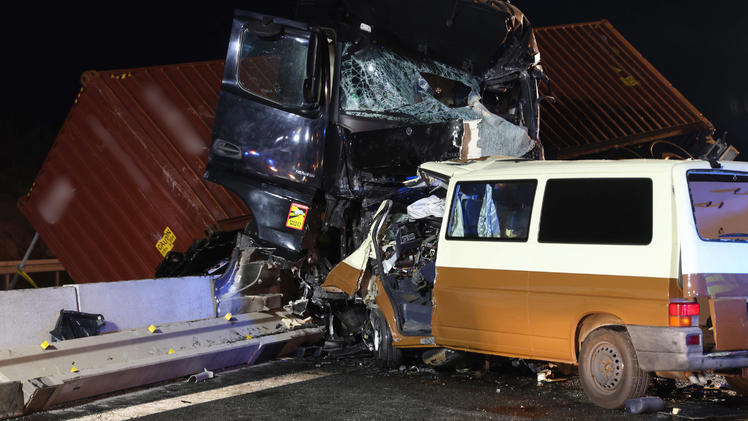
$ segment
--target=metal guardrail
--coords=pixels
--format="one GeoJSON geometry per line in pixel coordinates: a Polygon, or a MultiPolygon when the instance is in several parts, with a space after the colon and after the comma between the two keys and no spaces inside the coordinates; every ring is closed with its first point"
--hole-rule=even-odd
{"type": "MultiPolygon", "coordinates": [[[[0,378],[6,381],[22,383],[23,413],[30,413],[73,401],[198,373],[244,364],[256,364],[293,353],[299,346],[319,343],[323,336],[322,330],[286,313],[268,313],[256,312],[223,317],[165,324],[125,330],[104,335],[80,338],[39,345],[20,346],[0,352],[0,378]]],[[[4,396],[0,387],[0,403],[18,398],[18,390],[9,384],[4,396]]],[[[19,415],[19,408],[3,413],[0,405],[0,418],[19,415]]]]}
{"type": "MultiPolygon", "coordinates": [[[[64,267],[58,259],[39,259],[37,260],[27,260],[24,266],[24,271],[27,273],[34,273],[55,272],[55,285],[60,286],[60,273],[66,271],[64,267]]],[[[9,288],[11,278],[16,272],[18,267],[22,261],[20,260],[15,260],[11,261],[0,261],[0,275],[2,275],[2,290],[8,290],[9,288]]]]}

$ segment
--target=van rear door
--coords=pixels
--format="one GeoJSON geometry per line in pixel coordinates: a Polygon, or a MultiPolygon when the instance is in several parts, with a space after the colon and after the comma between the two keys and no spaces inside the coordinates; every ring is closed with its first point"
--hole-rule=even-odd
{"type": "Polygon", "coordinates": [[[676,167],[674,175],[682,272],[682,285],[685,297],[705,297],[709,307],[708,313],[702,308],[702,317],[710,317],[710,321],[701,320],[701,325],[712,323],[716,351],[748,349],[748,313],[746,304],[748,300],[748,213],[748,165],[740,163],[731,163],[714,170],[704,163],[697,167],[692,164],[690,168],[676,167]]]}

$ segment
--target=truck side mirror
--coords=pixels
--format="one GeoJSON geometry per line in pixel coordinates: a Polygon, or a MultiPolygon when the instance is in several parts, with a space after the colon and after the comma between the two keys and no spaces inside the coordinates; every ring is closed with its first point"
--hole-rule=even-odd
{"type": "Polygon", "coordinates": [[[319,102],[320,90],[320,84],[322,76],[322,67],[321,52],[324,51],[324,40],[321,34],[317,33],[312,33],[309,42],[307,58],[307,62],[306,77],[303,84],[304,108],[315,108],[319,102]]]}

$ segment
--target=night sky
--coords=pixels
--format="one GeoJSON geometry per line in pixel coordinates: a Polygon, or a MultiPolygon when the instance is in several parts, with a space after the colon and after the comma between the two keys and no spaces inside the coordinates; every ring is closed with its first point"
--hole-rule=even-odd
{"type": "MultiPolygon", "coordinates": [[[[286,3],[252,1],[232,4],[211,2],[197,7],[169,7],[159,2],[148,6],[132,3],[100,2],[92,6],[70,5],[39,8],[24,7],[2,16],[3,92],[0,107],[0,124],[3,147],[0,163],[4,169],[10,163],[24,180],[33,177],[80,88],[79,77],[83,71],[91,69],[104,70],[219,59],[224,58],[234,7],[281,14],[294,9],[286,3]]],[[[535,26],[542,26],[607,19],[679,90],[722,131],[729,131],[728,141],[748,153],[748,81],[745,76],[748,57],[748,2],[724,1],[639,1],[615,2],[586,0],[582,1],[549,2],[516,0],[514,4],[524,11],[535,26]]],[[[17,194],[7,186],[8,169],[2,175],[0,193],[17,194]]]]}

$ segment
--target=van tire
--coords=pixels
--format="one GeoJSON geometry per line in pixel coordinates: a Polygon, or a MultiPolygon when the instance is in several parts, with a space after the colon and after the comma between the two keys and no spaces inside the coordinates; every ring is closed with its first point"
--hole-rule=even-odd
{"type": "Polygon", "coordinates": [[[644,396],[649,385],[650,375],[639,367],[638,360],[634,349],[627,332],[605,328],[599,328],[590,333],[582,344],[579,362],[579,374],[583,389],[592,402],[601,407],[608,408],[622,408],[627,400],[644,396]]]}
{"type": "Polygon", "coordinates": [[[385,318],[379,309],[375,308],[370,310],[369,316],[371,324],[375,332],[374,345],[374,352],[375,356],[381,363],[384,367],[391,368],[398,368],[402,360],[402,351],[398,348],[394,347],[390,328],[385,318]]]}
{"type": "Polygon", "coordinates": [[[731,376],[726,376],[726,379],[731,390],[732,390],[743,396],[748,396],[748,378],[737,375],[733,375],[731,376]]]}

